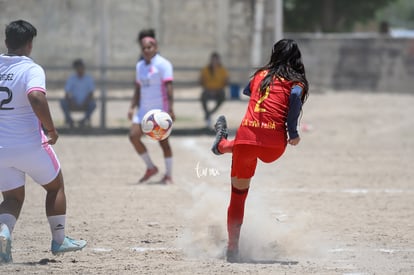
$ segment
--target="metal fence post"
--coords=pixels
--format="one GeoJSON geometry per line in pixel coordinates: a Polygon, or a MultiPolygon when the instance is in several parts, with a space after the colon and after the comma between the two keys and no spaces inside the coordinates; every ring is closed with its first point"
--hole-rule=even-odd
{"type": "Polygon", "coordinates": [[[101,129],[106,129],[106,118],[107,84],[107,40],[108,24],[107,19],[108,21],[107,10],[107,0],[101,0],[100,27],[100,77],[101,99],[101,103],[100,126],[101,129]]]}

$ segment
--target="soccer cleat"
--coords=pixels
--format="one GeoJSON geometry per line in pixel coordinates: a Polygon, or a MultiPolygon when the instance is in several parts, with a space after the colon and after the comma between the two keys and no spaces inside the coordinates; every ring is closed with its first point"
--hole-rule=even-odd
{"type": "Polygon", "coordinates": [[[229,249],[228,247],[226,254],[226,258],[227,262],[232,263],[240,263],[240,258],[239,254],[238,249],[229,249]]]}
{"type": "Polygon", "coordinates": [[[82,249],[86,246],[87,242],[84,240],[75,240],[70,238],[66,236],[62,244],[59,244],[53,240],[52,239],[51,247],[51,251],[53,255],[56,255],[61,254],[66,252],[77,251],[82,249]]]}
{"type": "Polygon", "coordinates": [[[169,184],[173,184],[173,181],[171,176],[165,175],[161,181],[162,184],[167,184],[165,185],[169,184]]]}
{"type": "Polygon", "coordinates": [[[148,168],[145,173],[143,177],[139,180],[139,183],[145,182],[146,181],[156,174],[158,173],[158,168],[154,166],[153,168],[148,168]]]}
{"type": "Polygon", "coordinates": [[[222,114],[222,116],[219,116],[214,127],[216,132],[216,136],[212,147],[211,149],[213,153],[217,155],[221,155],[222,153],[218,150],[218,146],[221,140],[223,139],[227,139],[228,133],[227,127],[227,123],[225,118],[222,114]]]}
{"type": "Polygon", "coordinates": [[[7,225],[5,224],[0,224],[0,263],[10,263],[12,262],[11,245],[11,237],[9,229],[7,225]]]}

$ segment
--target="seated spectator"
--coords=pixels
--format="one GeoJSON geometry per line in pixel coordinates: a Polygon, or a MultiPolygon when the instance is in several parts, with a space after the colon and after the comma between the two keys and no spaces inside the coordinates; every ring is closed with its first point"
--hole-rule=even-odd
{"type": "Polygon", "coordinates": [[[85,65],[81,59],[77,59],[73,62],[73,66],[75,73],[69,77],[66,83],[65,88],[65,98],[61,100],[61,107],[64,113],[65,117],[65,122],[70,128],[74,128],[74,122],[71,116],[71,111],[84,111],[84,118],[79,121],[79,126],[83,128],[86,124],[90,126],[90,119],[92,114],[96,107],[96,103],[93,97],[93,94],[95,87],[93,78],[89,75],[85,73],[85,65]]]}
{"type": "Polygon", "coordinates": [[[213,52],[211,55],[209,64],[201,70],[200,79],[200,83],[203,89],[201,97],[202,106],[204,111],[204,116],[207,128],[211,128],[211,115],[216,112],[221,105],[225,99],[225,93],[224,89],[228,83],[228,73],[226,69],[222,66],[219,53],[213,52]],[[209,111],[208,104],[208,100],[213,100],[216,102],[214,107],[209,111]]]}

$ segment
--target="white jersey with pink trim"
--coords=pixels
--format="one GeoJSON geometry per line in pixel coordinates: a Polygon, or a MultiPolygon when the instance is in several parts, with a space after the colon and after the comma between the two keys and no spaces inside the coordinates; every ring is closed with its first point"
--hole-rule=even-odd
{"type": "Polygon", "coordinates": [[[144,59],[137,62],[136,69],[136,81],[141,87],[139,108],[138,115],[141,119],[146,112],[152,109],[161,109],[168,112],[168,98],[165,83],[173,80],[173,66],[168,60],[158,54],[156,54],[151,60],[151,61],[148,65],[144,59]]]}
{"type": "Polygon", "coordinates": [[[29,145],[40,145],[45,139],[40,123],[33,111],[28,99],[28,94],[34,91],[40,91],[46,93],[45,80],[45,75],[44,70],[29,57],[21,56],[16,56],[0,55],[0,148],[8,148],[19,147],[29,145]]]}

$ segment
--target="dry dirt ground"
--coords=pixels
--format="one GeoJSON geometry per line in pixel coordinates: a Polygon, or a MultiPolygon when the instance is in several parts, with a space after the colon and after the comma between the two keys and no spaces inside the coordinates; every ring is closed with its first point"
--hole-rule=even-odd
{"type": "MultiPolygon", "coordinates": [[[[157,183],[162,173],[149,183],[137,185],[137,181],[144,171],[144,166],[133,150],[125,133],[114,135],[91,134],[87,135],[63,134],[55,148],[62,164],[68,201],[67,220],[67,235],[88,240],[88,246],[83,251],[55,257],[50,253],[50,233],[44,210],[44,191],[28,178],[26,201],[13,235],[13,264],[0,266],[0,274],[307,274],[414,274],[414,97],[409,95],[376,94],[352,92],[312,94],[304,108],[302,142],[298,147],[289,147],[282,158],[273,164],[259,164],[247,201],[245,220],[242,230],[241,253],[246,263],[228,264],[223,257],[226,237],[225,224],[229,192],[230,155],[215,156],[209,150],[213,137],[207,134],[187,135],[172,134],[171,138],[174,154],[174,184],[166,186],[157,183]]],[[[176,129],[199,127],[203,125],[199,102],[180,100],[176,104],[176,129]]],[[[128,102],[116,101],[108,104],[108,125],[112,127],[126,127],[130,124],[125,118],[128,102]]],[[[236,128],[245,109],[246,101],[227,101],[220,111],[227,116],[231,128],[236,128]]],[[[161,172],[165,169],[158,144],[145,139],[146,143],[161,172]]],[[[62,125],[63,120],[57,102],[51,102],[52,111],[58,124],[62,125]]],[[[186,91],[176,96],[196,98],[198,91],[186,91]]],[[[92,122],[96,127],[99,122],[99,109],[92,122]]]]}

